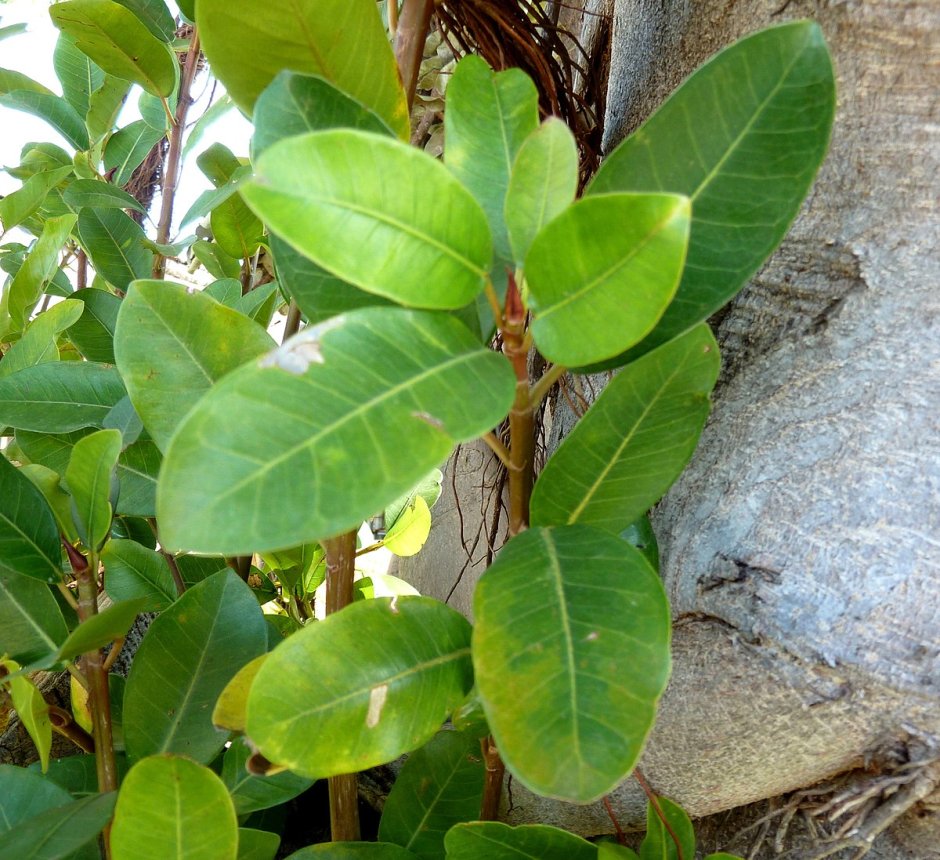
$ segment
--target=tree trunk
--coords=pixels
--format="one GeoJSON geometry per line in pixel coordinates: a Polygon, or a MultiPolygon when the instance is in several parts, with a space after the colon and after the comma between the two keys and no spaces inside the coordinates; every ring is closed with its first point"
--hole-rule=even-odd
{"type": "MultiPolygon", "coordinates": [[[[608,151],[705,58],[749,31],[808,15],[819,20],[832,49],[839,82],[839,106],[830,156],[794,229],[773,259],[716,323],[725,363],[712,417],[690,468],[655,513],[664,576],[675,617],[673,677],[642,767],[653,787],[703,816],[783,795],[849,772],[838,784],[792,801],[812,813],[841,791],[857,791],[863,813],[852,826],[873,837],[882,823],[896,819],[868,857],[924,860],[940,857],[940,792],[930,797],[940,746],[940,574],[940,372],[937,198],[940,67],[940,8],[931,0],[772,3],[767,0],[616,0],[605,133],[608,151]]],[[[546,821],[589,835],[612,831],[603,806],[575,807],[539,800],[515,785],[509,822],[546,821]]],[[[643,796],[630,781],[612,799],[623,824],[641,824],[643,796]]],[[[814,840],[795,831],[779,841],[798,857],[813,857],[812,843],[850,819],[846,815],[832,823],[819,814],[822,831],[814,840]]],[[[445,515],[432,532],[439,559],[457,557],[453,524],[445,515]]],[[[436,578],[414,574],[428,593],[445,598],[455,577],[449,568],[436,566],[436,578]]],[[[753,810],[708,830],[717,848],[753,810]]],[[[772,857],[775,826],[791,814],[776,800],[780,812],[756,857],[772,857]]],[[[464,509],[480,507],[474,476],[464,473],[464,509]]],[[[466,574],[454,595],[466,611],[472,582],[466,574]]]]}

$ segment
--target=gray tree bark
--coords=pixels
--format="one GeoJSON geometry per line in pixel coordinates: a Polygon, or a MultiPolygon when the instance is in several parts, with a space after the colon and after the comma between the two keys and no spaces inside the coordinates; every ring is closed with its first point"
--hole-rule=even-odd
{"type": "MultiPolygon", "coordinates": [[[[876,839],[870,858],[924,860],[940,857],[940,795],[936,789],[940,748],[940,366],[938,220],[940,49],[940,7],[930,0],[777,3],[766,0],[615,0],[605,137],[608,150],[647,115],[705,58],[747,32],[791,18],[813,16],[822,25],[834,56],[841,94],[831,151],[803,213],[773,260],[716,322],[725,362],[715,408],[692,465],[656,511],[663,575],[675,612],[674,674],[641,768],[654,788],[680,802],[697,817],[770,799],[779,812],[754,858],[774,857],[776,826],[802,807],[823,829],[814,835],[793,826],[776,845],[806,859],[820,852],[819,841],[845,823],[876,839]],[[841,802],[864,814],[827,820],[841,802]],[[842,775],[836,782],[807,795],[788,794],[842,775]]],[[[455,497],[466,511],[479,509],[478,475],[465,469],[456,479],[457,494],[435,526],[430,568],[419,555],[407,573],[427,593],[446,598],[456,578],[455,497]]],[[[514,786],[509,822],[548,821],[588,835],[612,831],[603,806],[576,807],[546,802],[514,786]]],[[[765,810],[764,804],[703,826],[712,850],[765,810]]],[[[631,780],[612,798],[617,815],[627,826],[641,823],[644,798],[631,780]]],[[[482,563],[477,558],[450,597],[465,612],[482,563]]],[[[835,856],[854,856],[862,843],[835,856]]]]}

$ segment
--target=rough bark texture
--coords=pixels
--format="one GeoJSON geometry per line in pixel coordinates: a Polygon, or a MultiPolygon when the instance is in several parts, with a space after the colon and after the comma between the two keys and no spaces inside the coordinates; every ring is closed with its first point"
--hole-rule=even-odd
{"type": "MultiPolygon", "coordinates": [[[[823,27],[834,56],[841,91],[832,151],[802,214],[778,254],[716,323],[725,364],[714,411],[693,464],[656,513],[665,578],[675,613],[674,675],[642,767],[651,784],[700,817],[785,794],[858,768],[848,783],[871,795],[865,820],[873,822],[893,791],[887,781],[911,760],[931,761],[940,745],[940,465],[940,365],[937,198],[940,67],[940,8],[931,0],[786,4],[763,0],[617,1],[615,11],[605,137],[608,148],[639,123],[700,62],[741,35],[788,18],[815,17],[823,27]]],[[[940,857],[940,816],[926,797],[877,840],[869,857],[923,860],[940,857]]],[[[540,800],[515,787],[509,821],[550,821],[582,833],[610,832],[612,825],[602,806],[568,807],[540,800]]],[[[643,800],[630,782],[613,799],[624,824],[640,823],[643,800]]],[[[707,825],[712,850],[764,806],[707,825]]],[[[795,828],[779,845],[810,858],[819,836],[795,828]]],[[[437,542],[456,554],[444,520],[437,542]]],[[[752,856],[776,857],[771,836],[752,856]]],[[[793,801],[818,811],[822,803],[809,796],[793,801]]],[[[472,584],[464,577],[462,609],[472,584]]]]}

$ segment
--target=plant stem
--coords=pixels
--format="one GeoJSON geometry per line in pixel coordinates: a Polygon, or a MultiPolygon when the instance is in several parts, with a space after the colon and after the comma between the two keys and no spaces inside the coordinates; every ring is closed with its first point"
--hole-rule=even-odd
{"type": "Polygon", "coordinates": [[[568,368],[562,365],[556,364],[549,368],[536,383],[532,386],[530,398],[531,404],[533,408],[538,407],[541,402],[558,380],[567,372],[568,368]]]}
{"type": "MultiPolygon", "coordinates": [[[[327,564],[326,583],[326,615],[335,613],[352,603],[356,552],[356,531],[352,531],[322,542],[327,564]]],[[[343,774],[329,778],[329,788],[331,835],[332,841],[358,841],[360,837],[358,809],[358,783],[356,774],[343,774]]]]}
{"type": "Polygon", "coordinates": [[[498,749],[491,735],[480,740],[485,769],[484,788],[480,813],[480,821],[497,821],[502,792],[502,788],[505,771],[505,766],[499,754],[498,749]]]}
{"type": "Polygon", "coordinates": [[[174,556],[166,551],[161,551],[164,557],[173,579],[179,596],[182,596],[186,590],[186,585],[174,556]]]}
{"type": "Polygon", "coordinates": [[[70,740],[86,753],[92,754],[96,751],[93,738],[79,726],[75,723],[72,714],[60,707],[49,704],[49,717],[53,730],[70,740]]]}
{"type": "MultiPolygon", "coordinates": [[[[198,28],[194,28],[186,58],[179,88],[175,121],[171,129],[170,143],[164,169],[161,209],[156,242],[160,244],[168,244],[172,222],[174,201],[180,172],[182,151],[182,141],[185,130],[186,117],[192,102],[190,93],[197,69],[200,52],[200,44],[198,28]]],[[[166,259],[162,254],[156,253],[154,260],[152,273],[154,278],[162,279],[165,275],[166,259]]]]}
{"type": "Polygon", "coordinates": [[[291,299],[288,310],[282,341],[282,343],[298,332],[300,327],[301,319],[301,312],[295,299],[291,299]]]}
{"type": "Polygon", "coordinates": [[[676,848],[677,860],[692,860],[692,858],[684,858],[681,843],[678,836],[668,820],[662,808],[657,795],[653,792],[640,771],[639,768],[635,768],[633,774],[638,783],[646,795],[657,816],[674,843],[676,848]]]}
{"type": "Polygon", "coordinates": [[[398,24],[395,51],[397,61],[406,96],[409,115],[412,109],[424,50],[435,0],[404,0],[398,24]]]}
{"type": "Polygon", "coordinates": [[[510,452],[497,437],[495,433],[491,432],[484,434],[481,438],[485,443],[497,457],[504,466],[511,469],[511,463],[510,452]]]}

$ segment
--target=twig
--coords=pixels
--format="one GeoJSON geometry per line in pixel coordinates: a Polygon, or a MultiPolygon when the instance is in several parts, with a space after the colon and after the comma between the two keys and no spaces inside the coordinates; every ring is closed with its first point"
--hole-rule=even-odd
{"type": "MultiPolygon", "coordinates": [[[[635,768],[633,774],[638,783],[646,795],[657,816],[676,846],[677,860],[685,860],[683,855],[681,843],[675,831],[666,817],[659,802],[659,798],[651,789],[639,769],[635,768]]],[[[688,858],[688,860],[693,860],[693,858],[688,858]]]]}
{"type": "Polygon", "coordinates": [[[424,49],[430,25],[431,16],[434,8],[434,0],[404,0],[398,24],[395,51],[397,61],[406,96],[409,115],[413,106],[424,49]]]}

